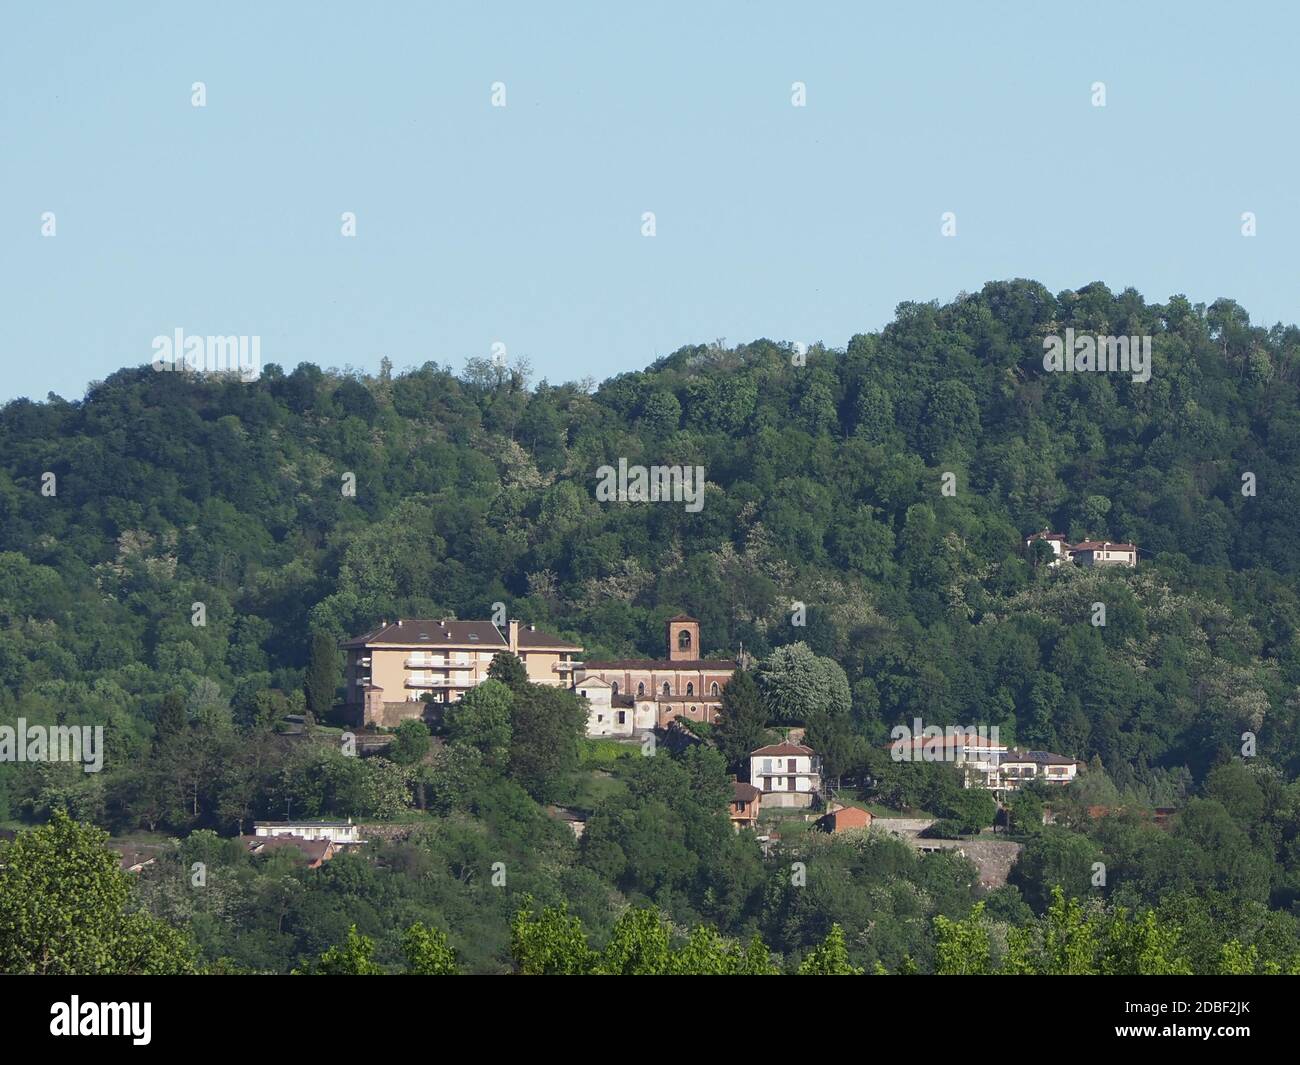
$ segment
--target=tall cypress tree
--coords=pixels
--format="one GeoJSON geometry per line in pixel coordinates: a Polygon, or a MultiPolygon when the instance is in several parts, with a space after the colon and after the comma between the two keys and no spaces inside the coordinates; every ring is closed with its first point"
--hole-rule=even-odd
{"type": "Polygon", "coordinates": [[[721,715],[715,734],[718,748],[727,759],[729,770],[747,779],[750,753],[765,743],[768,712],[752,673],[743,669],[735,671],[721,692],[721,715]]]}
{"type": "Polygon", "coordinates": [[[310,658],[304,688],[308,711],[317,722],[328,718],[332,710],[339,681],[339,673],[337,651],[334,639],[327,633],[320,631],[313,634],[310,658]]]}

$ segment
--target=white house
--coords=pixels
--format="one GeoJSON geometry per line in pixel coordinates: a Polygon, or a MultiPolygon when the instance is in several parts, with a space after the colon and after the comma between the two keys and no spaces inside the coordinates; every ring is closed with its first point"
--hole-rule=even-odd
{"type": "Polygon", "coordinates": [[[1075,780],[1079,764],[1073,759],[1049,752],[1013,749],[1001,756],[999,768],[1000,790],[1015,791],[1024,784],[1037,779],[1063,785],[1075,780]]]}
{"type": "Polygon", "coordinates": [[[360,826],[353,824],[350,817],[348,821],[254,822],[254,836],[261,837],[295,836],[308,840],[328,840],[337,845],[359,844],[365,842],[360,836],[360,826]]]}
{"type": "Polygon", "coordinates": [[[1091,541],[1085,541],[1076,545],[1072,550],[1073,559],[1082,566],[1117,566],[1136,567],[1138,550],[1135,545],[1128,543],[1118,543],[1091,541]]]}
{"type": "Polygon", "coordinates": [[[766,806],[787,807],[810,807],[821,788],[821,759],[811,748],[783,741],[779,744],[766,746],[752,752],[750,758],[750,783],[762,792],[762,804],[766,806]]]}
{"type": "Polygon", "coordinates": [[[608,737],[631,737],[634,733],[634,713],[631,701],[617,696],[611,683],[595,675],[582,678],[575,686],[576,694],[586,699],[589,706],[586,735],[593,738],[608,737]]]}
{"type": "Polygon", "coordinates": [[[1062,561],[1069,560],[1072,556],[1072,550],[1067,538],[1062,534],[1052,533],[1045,529],[1041,532],[1030,535],[1025,542],[1027,551],[1032,550],[1034,543],[1041,540],[1047,543],[1053,551],[1054,559],[1047,564],[1054,567],[1060,565],[1062,561]]]}

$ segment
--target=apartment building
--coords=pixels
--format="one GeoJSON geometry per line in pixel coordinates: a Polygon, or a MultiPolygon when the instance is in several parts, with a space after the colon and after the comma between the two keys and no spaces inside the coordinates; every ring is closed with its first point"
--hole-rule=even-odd
{"type": "Polygon", "coordinates": [[[510,651],[521,659],[532,683],[568,687],[583,647],[512,619],[504,632],[490,621],[400,619],[394,623],[385,621],[373,630],[342,643],[346,653],[345,702],[349,718],[363,725],[394,726],[403,719],[421,716],[423,697],[427,692],[435,703],[453,703],[488,677],[488,669],[497,652],[510,651]]]}

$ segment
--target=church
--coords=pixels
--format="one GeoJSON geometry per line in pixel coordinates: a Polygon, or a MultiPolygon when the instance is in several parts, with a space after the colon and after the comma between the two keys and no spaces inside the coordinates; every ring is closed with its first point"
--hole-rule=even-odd
{"type": "Polygon", "coordinates": [[[602,723],[610,726],[608,731],[600,730],[604,735],[630,735],[666,725],[677,718],[714,723],[718,720],[722,690],[736,668],[735,662],[727,659],[704,659],[700,657],[700,622],[684,614],[669,618],[666,624],[667,657],[663,659],[634,659],[585,662],[575,668],[573,687],[581,691],[587,681],[591,696],[608,684],[609,718],[602,718],[602,723]]]}

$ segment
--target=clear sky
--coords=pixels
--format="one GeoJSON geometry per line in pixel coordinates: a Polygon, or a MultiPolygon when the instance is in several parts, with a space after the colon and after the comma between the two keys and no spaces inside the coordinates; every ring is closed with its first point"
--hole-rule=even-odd
{"type": "Polygon", "coordinates": [[[768,338],[843,346],[852,334],[881,327],[901,300],[945,300],[994,278],[1035,277],[1056,292],[1098,280],[1160,300],[1180,291],[1196,302],[1235,297],[1258,323],[1294,322],[1300,259],[1300,17],[1294,4],[1108,3],[548,3],[50,3],[3,0],[0,16],[0,397],[81,396],[88,381],[152,360],[152,338],[171,333],[260,335],[263,362],[375,369],[385,354],[400,368],[430,360],[456,365],[500,342],[553,382],[637,369],[687,343],[768,338]],[[943,212],[957,214],[957,236],[940,236],[943,212]],[[340,235],[344,211],[356,212],[357,237],[340,235]],[[1257,214],[1257,237],[1240,235],[1244,211],[1257,214]],[[806,83],[806,107],[792,107],[792,82],[806,83]],[[191,106],[191,85],[205,82],[207,106],[191,106]],[[492,107],[492,83],[505,83],[507,107],[492,107]],[[641,236],[644,211],[656,213],[656,236],[641,236]],[[56,236],[42,237],[42,213],[54,212],[56,236]],[[1091,104],[1096,81],[1105,82],[1106,107],[1091,104]]]}

